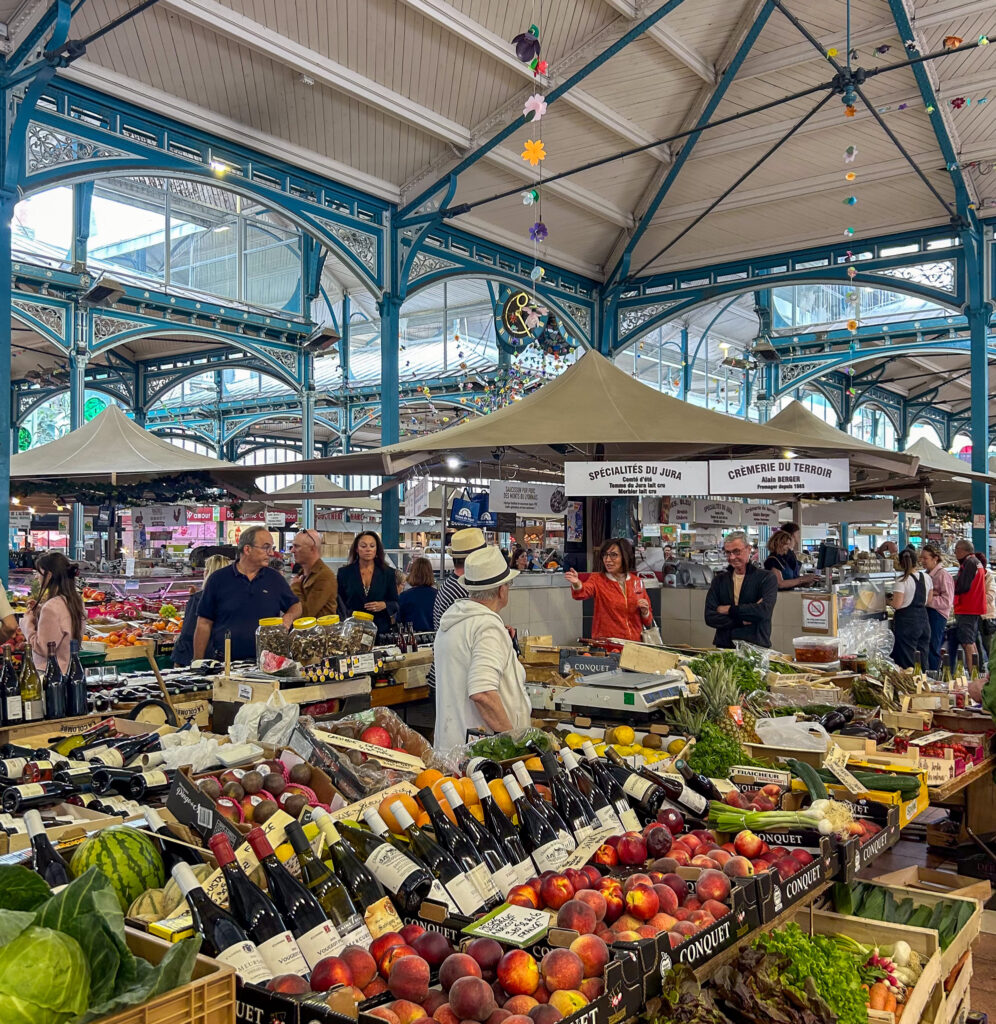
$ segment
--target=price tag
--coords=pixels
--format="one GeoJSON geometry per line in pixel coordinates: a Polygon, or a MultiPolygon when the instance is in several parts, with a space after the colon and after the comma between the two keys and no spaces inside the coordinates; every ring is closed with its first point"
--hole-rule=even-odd
{"type": "Polygon", "coordinates": [[[604,842],[610,836],[617,833],[619,829],[601,828],[594,835],[583,843],[579,844],[561,868],[561,873],[568,868],[580,869],[585,865],[593,854],[604,842]]]}
{"type": "Polygon", "coordinates": [[[369,653],[353,656],[350,659],[351,666],[354,672],[365,673],[373,673],[376,669],[376,662],[374,656],[369,653]]]}
{"type": "Polygon", "coordinates": [[[239,684],[237,696],[240,701],[244,701],[251,702],[253,695],[252,685],[248,684],[239,684]]]}
{"type": "Polygon", "coordinates": [[[858,781],[846,768],[849,753],[836,744],[832,744],[824,762],[824,766],[852,793],[857,794],[865,792],[865,788],[858,781]]]}
{"type": "Polygon", "coordinates": [[[531,946],[545,935],[552,924],[553,916],[547,911],[507,905],[493,911],[473,924],[462,929],[463,934],[490,937],[500,942],[524,948],[531,946]]]}

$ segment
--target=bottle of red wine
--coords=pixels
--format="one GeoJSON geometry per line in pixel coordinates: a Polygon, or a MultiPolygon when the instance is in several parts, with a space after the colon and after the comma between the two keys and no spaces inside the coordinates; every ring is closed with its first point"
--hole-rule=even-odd
{"type": "Polygon", "coordinates": [[[138,773],[135,769],[118,767],[111,767],[92,761],[91,775],[93,783],[94,792],[100,795],[114,791],[124,796],[129,796],[132,781],[138,773]]]}
{"type": "Polygon", "coordinates": [[[555,829],[570,854],[576,847],[576,841],[573,834],[560,814],[551,802],[545,800],[538,790],[524,762],[518,761],[513,764],[513,772],[527,800],[548,822],[555,829]]]}
{"type": "Polygon", "coordinates": [[[447,902],[455,912],[468,916],[480,913],[484,908],[484,900],[468,873],[443,847],[415,824],[411,816],[399,800],[389,807],[398,824],[407,835],[413,851],[426,866],[430,872],[443,886],[451,899],[447,902]]]}
{"type": "Polygon", "coordinates": [[[367,908],[386,898],[387,894],[382,885],[349,845],[342,841],[330,815],[323,808],[314,808],[311,812],[311,819],[317,825],[324,835],[329,857],[325,862],[336,875],[344,882],[357,907],[367,908]]]}
{"type": "Polygon", "coordinates": [[[213,902],[206,894],[189,865],[181,862],[174,865],[172,875],[185,898],[190,909],[194,928],[202,937],[202,948],[205,954],[226,963],[234,969],[244,982],[263,984],[272,977],[255,944],[249,939],[245,930],[230,913],[213,902]]]}
{"type": "Polygon", "coordinates": [[[661,775],[645,770],[629,768],[614,749],[607,747],[608,768],[622,785],[625,793],[635,802],[641,814],[648,822],[655,819],[664,802],[672,802],[685,816],[700,820],[708,811],[708,800],[686,786],[679,777],[661,775]]]}
{"type": "Polygon", "coordinates": [[[132,776],[128,783],[126,795],[137,801],[145,801],[163,797],[169,792],[177,772],[172,769],[149,769],[136,771],[132,776]]]}
{"type": "MultiPolygon", "coordinates": [[[[481,848],[472,841],[470,836],[452,823],[428,786],[418,792],[418,798],[430,818],[435,838],[450,854],[467,875],[487,909],[494,909],[503,902],[503,897],[496,886],[490,868],[486,865],[481,848]]],[[[455,809],[450,805],[456,818],[455,809]]]]}
{"type": "Polygon", "coordinates": [[[518,815],[520,831],[524,846],[531,856],[538,874],[548,870],[560,871],[570,852],[556,830],[525,797],[515,778],[506,775],[505,786],[518,815]]]}
{"type": "Polygon", "coordinates": [[[611,830],[612,835],[619,835],[626,831],[614,806],[600,786],[585,772],[581,768],[573,751],[565,747],[560,752],[568,785],[573,787],[587,799],[595,813],[600,828],[611,830]]]}
{"type": "Polygon", "coordinates": [[[608,765],[599,758],[591,741],[583,741],[582,750],[586,758],[585,765],[592,777],[594,782],[600,786],[614,806],[625,831],[640,831],[642,827],[639,818],[622,787],[609,769],[608,765]]]}
{"type": "Polygon", "coordinates": [[[534,865],[522,842],[519,831],[499,807],[493,796],[483,775],[476,771],[471,777],[481,804],[485,825],[490,833],[496,838],[513,868],[516,878],[515,884],[524,884],[534,876],[534,865]]]}
{"type": "Polygon", "coordinates": [[[60,719],[66,717],[67,703],[66,698],[67,690],[63,674],[56,655],[56,643],[51,640],[48,644],[48,659],[43,682],[45,698],[45,716],[49,719],[60,719]]]}
{"type": "Polygon", "coordinates": [[[199,865],[204,863],[204,858],[198,851],[183,843],[154,808],[144,807],[143,811],[150,829],[157,834],[164,864],[169,874],[174,864],[181,862],[193,865],[199,865]]]}
{"type": "Polygon", "coordinates": [[[71,879],[68,865],[48,838],[39,811],[32,809],[24,813],[24,823],[31,841],[32,855],[32,867],[52,889],[67,885],[71,879]]]}
{"type": "Polygon", "coordinates": [[[576,788],[568,785],[556,756],[552,750],[541,753],[541,761],[549,783],[555,806],[579,845],[591,838],[599,828],[599,822],[594,810],[585,796],[576,788]]]}
{"type": "Polygon", "coordinates": [[[492,759],[480,756],[470,758],[465,768],[464,773],[468,778],[472,778],[475,772],[480,772],[484,777],[487,782],[495,781],[502,778],[503,772],[500,764],[492,759]]]}
{"type": "Polygon", "coordinates": [[[4,645],[3,660],[0,664],[0,718],[5,726],[17,726],[23,723],[23,712],[20,694],[20,686],[17,672],[12,659],[12,650],[9,644],[4,645]]]}
{"type": "Polygon", "coordinates": [[[336,929],[330,922],[315,896],[279,862],[262,828],[254,827],[245,838],[263,867],[271,899],[293,934],[304,957],[312,970],[324,958],[338,955],[345,945],[336,929]]]}
{"type": "Polygon", "coordinates": [[[1,800],[4,812],[15,814],[21,813],[30,808],[52,805],[63,801],[76,792],[74,787],[61,782],[49,781],[31,783],[23,783],[4,789],[1,800]]]}
{"type": "Polygon", "coordinates": [[[215,833],[208,843],[224,875],[228,896],[229,912],[244,929],[248,937],[256,946],[264,963],[273,976],[289,973],[306,976],[310,969],[294,937],[269,897],[247,877],[238,863],[227,836],[215,833]]]}
{"type": "Polygon", "coordinates": [[[65,675],[67,712],[70,717],[87,715],[88,711],[88,694],[85,673],[79,655],[79,642],[74,639],[71,643],[71,651],[69,668],[65,675]]]}
{"type": "Polygon", "coordinates": [[[712,779],[701,773],[696,773],[684,759],[678,759],[675,763],[675,769],[684,780],[687,787],[709,801],[723,802],[723,797],[715,785],[712,779]]]}
{"type": "Polygon", "coordinates": [[[466,837],[473,849],[479,853],[483,862],[481,866],[488,875],[493,886],[499,895],[499,904],[511,888],[519,882],[515,867],[510,862],[499,841],[470,813],[453,784],[445,781],[442,786],[442,790],[454,814],[461,835],[466,837]]]}

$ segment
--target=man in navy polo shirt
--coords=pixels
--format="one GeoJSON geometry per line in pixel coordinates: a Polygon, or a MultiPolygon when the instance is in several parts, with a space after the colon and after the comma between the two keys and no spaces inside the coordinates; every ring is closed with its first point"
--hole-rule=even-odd
{"type": "Polygon", "coordinates": [[[301,604],[282,575],[268,565],[274,549],[272,535],[262,526],[255,526],[243,531],[239,541],[239,558],[236,563],[212,574],[205,584],[199,608],[193,646],[194,660],[206,657],[224,658],[225,633],[231,633],[231,656],[233,660],[255,660],[255,635],[259,618],[282,617],[287,629],[302,610],[301,604]]]}

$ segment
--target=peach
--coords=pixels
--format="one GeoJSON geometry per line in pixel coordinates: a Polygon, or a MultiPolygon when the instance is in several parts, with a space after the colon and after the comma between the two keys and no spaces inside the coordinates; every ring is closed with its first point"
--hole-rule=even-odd
{"type": "Polygon", "coordinates": [[[673,835],[677,835],[681,833],[684,827],[684,819],[680,812],[670,806],[665,806],[657,813],[657,820],[666,826],[673,835]]]}
{"type": "Polygon", "coordinates": [[[730,877],[724,871],[707,869],[700,874],[695,884],[696,895],[703,901],[712,900],[723,902],[729,897],[731,889],[730,877]]]}
{"type": "Polygon", "coordinates": [[[506,1009],[500,1007],[492,1013],[484,1024],[500,1024],[513,1015],[506,1009]]]}
{"type": "Polygon", "coordinates": [[[392,965],[399,960],[409,956],[418,956],[415,950],[410,946],[402,944],[397,946],[392,946],[383,956],[378,964],[379,972],[386,980],[389,976],[392,965]]]}
{"type": "Polygon", "coordinates": [[[411,923],[404,926],[399,933],[405,942],[410,945],[417,936],[425,933],[426,929],[422,926],[416,923],[411,923]]]}
{"type": "Polygon", "coordinates": [[[673,845],[673,837],[670,831],[664,826],[659,824],[646,835],[646,842],[648,855],[653,858],[661,858],[666,857],[673,845]]]}
{"type": "Polygon", "coordinates": [[[665,873],[666,872],[652,870],[647,873],[652,885],[661,884],[665,873]]]}
{"type": "Polygon", "coordinates": [[[323,959],[316,964],[311,974],[310,981],[311,990],[317,992],[324,992],[336,985],[351,987],[354,983],[353,975],[348,965],[340,957],[332,956],[323,959]]]}
{"type": "Polygon", "coordinates": [[[730,908],[723,903],[716,900],[709,899],[705,902],[702,909],[710,914],[714,919],[718,919],[724,916],[730,912],[730,908]]]}
{"type": "Polygon", "coordinates": [[[586,904],[575,898],[562,905],[558,912],[556,922],[558,927],[572,930],[584,935],[593,933],[597,922],[594,911],[586,904]]]}
{"type": "Polygon", "coordinates": [[[587,999],[578,988],[559,990],[551,993],[550,1005],[559,1011],[566,1017],[580,1010],[587,1005],[587,999]]]}
{"type": "Polygon", "coordinates": [[[789,855],[790,851],[786,848],[782,846],[773,846],[775,847],[770,847],[766,854],[770,854],[771,858],[777,862],[777,860],[789,855]]]}
{"type": "Polygon", "coordinates": [[[438,990],[434,989],[429,992],[427,997],[422,1002],[423,1009],[430,1018],[437,1008],[447,1002],[445,994],[438,990]]]}
{"type": "Polygon", "coordinates": [[[627,912],[645,923],[659,911],[659,900],[652,886],[648,884],[638,884],[630,889],[626,894],[626,904],[627,912]]]}
{"type": "Polygon", "coordinates": [[[377,965],[372,955],[363,946],[351,945],[344,948],[340,956],[348,967],[353,977],[353,984],[363,990],[377,975],[377,965]]]}
{"type": "Polygon", "coordinates": [[[614,940],[615,943],[625,942],[629,942],[629,943],[641,941],[642,937],[637,930],[627,930],[616,933],[614,940]]]}
{"type": "Polygon", "coordinates": [[[540,895],[542,883],[546,878],[556,873],[552,871],[546,871],[541,875],[530,878],[525,884],[530,885],[535,891],[537,895],[540,895]]]}
{"type": "Polygon", "coordinates": [[[691,861],[691,855],[686,847],[674,845],[669,854],[671,860],[675,861],[678,866],[688,866],[691,861]]]}
{"type": "Polygon", "coordinates": [[[530,1009],[534,1006],[539,1005],[537,1000],[532,996],[525,994],[518,994],[510,997],[505,1003],[503,1008],[511,1014],[516,1015],[520,1014],[527,1015],[530,1009]]]}
{"type": "Polygon", "coordinates": [[[460,1018],[455,1014],[448,1001],[436,1008],[433,1014],[433,1019],[440,1024],[460,1024],[460,1018]]]}
{"type": "Polygon", "coordinates": [[[592,857],[592,861],[596,864],[611,867],[618,865],[619,861],[618,853],[615,848],[608,844],[604,844],[597,848],[592,857]]]}
{"type": "Polygon", "coordinates": [[[625,905],[624,898],[620,890],[607,889],[602,894],[606,903],[606,912],[604,920],[607,924],[611,925],[621,917],[625,910],[625,905]]]}
{"type": "Polygon", "coordinates": [[[654,885],[654,891],[658,898],[660,912],[671,913],[679,906],[678,897],[674,889],[666,884],[661,883],[654,885]]]}
{"type": "Polygon", "coordinates": [[[720,866],[714,859],[704,854],[697,854],[691,858],[691,865],[708,869],[716,869],[720,866]]]}
{"type": "Polygon", "coordinates": [[[658,932],[671,930],[678,919],[668,913],[660,912],[651,918],[648,924],[655,928],[658,932]]]}
{"type": "Polygon", "coordinates": [[[763,857],[759,857],[751,860],[750,862],[752,866],[754,875],[765,872],[772,868],[772,863],[763,857]]]}
{"type": "Polygon", "coordinates": [[[515,1014],[504,1019],[512,1024],[533,1024],[532,1019],[526,1014],[515,1014]]]}
{"type": "Polygon", "coordinates": [[[684,942],[688,937],[682,933],[672,930],[668,932],[668,937],[672,951],[684,942]]]}
{"type": "Polygon", "coordinates": [[[444,990],[449,991],[452,986],[459,978],[468,977],[483,978],[483,973],[477,960],[465,953],[451,953],[443,962],[439,970],[439,982],[444,990]]]}
{"type": "Polygon", "coordinates": [[[601,922],[605,918],[607,907],[606,899],[602,894],[593,888],[586,888],[577,892],[575,896],[575,900],[588,906],[594,914],[596,922],[601,922]]]}
{"type": "Polygon", "coordinates": [[[588,877],[589,881],[591,887],[595,887],[602,877],[602,874],[596,865],[590,863],[581,869],[588,877]]]}
{"type": "Polygon", "coordinates": [[[402,945],[406,944],[402,936],[396,932],[388,932],[373,940],[369,948],[369,952],[378,963],[385,953],[393,946],[402,945]]]}
{"type": "MultiPolygon", "coordinates": [[[[397,999],[419,1003],[428,996],[430,968],[427,962],[416,954],[395,960],[392,964],[388,976],[388,988],[397,999]]],[[[423,1015],[419,1006],[419,1016],[423,1015]]],[[[402,1024],[407,1023],[402,1019],[402,1024]]]]}
{"type": "Polygon", "coordinates": [[[801,866],[806,866],[812,863],[815,858],[807,851],[800,848],[796,848],[791,851],[790,856],[798,861],[801,866]]]}
{"type": "Polygon", "coordinates": [[[678,921],[683,921],[688,919],[692,911],[686,907],[679,907],[673,912],[672,916],[678,921]]]}
{"type": "Polygon", "coordinates": [[[674,931],[675,931],[685,936],[690,936],[696,934],[699,929],[696,925],[689,920],[679,921],[674,927],[674,931]]]}
{"type": "Polygon", "coordinates": [[[761,855],[763,843],[761,839],[755,834],[748,830],[743,830],[735,836],[733,841],[736,853],[749,859],[753,860],[761,855]]]}
{"type": "Polygon", "coordinates": [[[670,855],[656,859],[650,866],[650,873],[658,873],[665,874],[675,872],[679,865],[670,855]]]}
{"type": "Polygon", "coordinates": [[[547,1003],[541,1004],[531,1010],[529,1015],[534,1024],[555,1024],[563,1018],[563,1013],[551,1005],[547,1003]]]}
{"type": "Polygon", "coordinates": [[[561,874],[554,874],[545,879],[542,883],[540,895],[547,908],[554,910],[558,910],[574,896],[574,889],[566,876],[561,874]]]}
{"type": "Polygon", "coordinates": [[[446,958],[454,952],[453,947],[447,938],[439,932],[428,931],[413,940],[411,944],[416,953],[428,962],[431,967],[439,967],[446,958]]]}
{"type": "Polygon", "coordinates": [[[630,914],[626,913],[613,924],[612,930],[617,932],[627,930],[635,930],[644,922],[630,914]]]}
{"type": "Polygon", "coordinates": [[[584,966],[578,954],[568,949],[556,948],[546,953],[540,963],[540,971],[544,982],[551,993],[550,1002],[566,1015],[570,1012],[553,1002],[558,990],[572,990],[577,988],[584,976],[584,966]]]}
{"type": "Polygon", "coordinates": [[[650,924],[648,923],[640,926],[637,930],[637,934],[642,938],[654,938],[658,935],[658,930],[650,924]]]}
{"type": "Polygon", "coordinates": [[[628,832],[623,835],[618,844],[617,851],[619,862],[628,865],[635,865],[644,863],[647,859],[647,842],[639,832],[628,832]]]}
{"type": "Polygon", "coordinates": [[[607,875],[600,878],[595,885],[595,889],[603,894],[608,890],[616,891],[622,893],[622,884],[617,876],[607,875]]]}
{"type": "Polygon", "coordinates": [[[266,985],[267,990],[289,995],[302,995],[313,991],[306,980],[295,974],[284,974],[271,978],[266,985]]]}
{"type": "Polygon", "coordinates": [[[376,1017],[385,1021],[389,1024],[401,1024],[400,1019],[393,1011],[384,1006],[380,1006],[370,1011],[371,1016],[376,1017]]]}
{"type": "Polygon", "coordinates": [[[538,910],[541,906],[541,900],[539,895],[535,888],[528,884],[520,884],[512,887],[509,891],[506,900],[509,904],[538,910]]]}
{"type": "Polygon", "coordinates": [[[648,875],[644,873],[633,873],[626,878],[622,886],[624,893],[628,893],[633,888],[637,885],[653,885],[652,881],[648,875]]]}
{"type": "Polygon", "coordinates": [[[461,1020],[471,1019],[480,1021],[485,1020],[496,1008],[493,992],[489,984],[479,977],[465,976],[457,979],[449,990],[449,1005],[454,1014],[461,1020]]]}
{"type": "Polygon", "coordinates": [[[747,857],[736,855],[738,856],[731,856],[727,862],[723,865],[722,869],[725,874],[731,878],[740,877],[747,877],[754,874],[754,867],[751,861],[747,857]]]}
{"type": "Polygon", "coordinates": [[[502,946],[493,939],[485,937],[474,938],[465,948],[465,953],[476,960],[481,969],[482,975],[487,981],[493,981],[496,976],[496,968],[504,953],[502,946]]]}
{"type": "Polygon", "coordinates": [[[605,982],[600,978],[590,977],[584,979],[579,987],[579,990],[589,1002],[601,996],[605,990],[605,982]]]}
{"type": "Polygon", "coordinates": [[[549,999],[550,993],[545,984],[541,980],[532,994],[533,998],[537,1000],[538,1003],[543,1004],[548,1003],[549,999]]]}
{"type": "Polygon", "coordinates": [[[732,859],[733,855],[721,848],[715,848],[710,851],[709,855],[717,864],[721,869],[732,859]]]}
{"type": "Polygon", "coordinates": [[[803,867],[798,860],[791,856],[787,855],[778,859],[775,863],[775,867],[778,872],[780,879],[784,881],[803,867]]]}
{"type": "Polygon", "coordinates": [[[683,905],[688,893],[688,886],[684,878],[679,875],[674,873],[665,875],[663,883],[674,890],[678,901],[679,906],[683,905]]]}
{"type": "Polygon", "coordinates": [[[405,999],[396,999],[393,1003],[389,1004],[388,1008],[397,1015],[402,1024],[413,1024],[417,1021],[425,1018],[425,1012],[419,1004],[405,999]]]}
{"type": "Polygon", "coordinates": [[[571,943],[569,948],[571,952],[575,953],[581,961],[584,978],[601,977],[605,966],[610,958],[610,952],[606,943],[595,935],[581,935],[571,943]]]}
{"type": "Polygon", "coordinates": [[[540,982],[540,972],[539,965],[534,957],[524,949],[514,949],[505,953],[497,965],[497,977],[503,989],[510,995],[532,995],[540,982]]]}
{"type": "Polygon", "coordinates": [[[564,873],[570,882],[575,894],[581,890],[590,888],[591,882],[588,876],[584,871],[573,868],[569,868],[564,873]]]}
{"type": "Polygon", "coordinates": [[[387,991],[387,984],[385,980],[378,975],[367,985],[363,987],[363,993],[366,998],[371,998],[384,992],[387,991]]]}
{"type": "Polygon", "coordinates": [[[696,910],[691,912],[689,921],[694,924],[700,929],[707,927],[715,922],[713,916],[704,910],[696,910]]]}
{"type": "Polygon", "coordinates": [[[684,902],[684,907],[690,911],[692,911],[700,909],[703,901],[697,895],[689,895],[684,902]]]}

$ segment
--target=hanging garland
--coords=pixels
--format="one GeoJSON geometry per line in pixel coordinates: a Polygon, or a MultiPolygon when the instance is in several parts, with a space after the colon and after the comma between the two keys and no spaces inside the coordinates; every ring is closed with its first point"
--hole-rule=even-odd
{"type": "MultiPolygon", "coordinates": [[[[112,504],[120,506],[134,506],[146,504],[225,504],[234,511],[243,505],[240,499],[230,498],[226,491],[218,486],[208,473],[185,473],[154,481],[131,483],[92,482],[69,478],[52,478],[44,480],[43,491],[57,496],[64,501],[78,501],[87,505],[112,504]]],[[[20,498],[26,498],[39,492],[39,482],[28,478],[13,478],[10,482],[11,495],[20,498]]]]}

